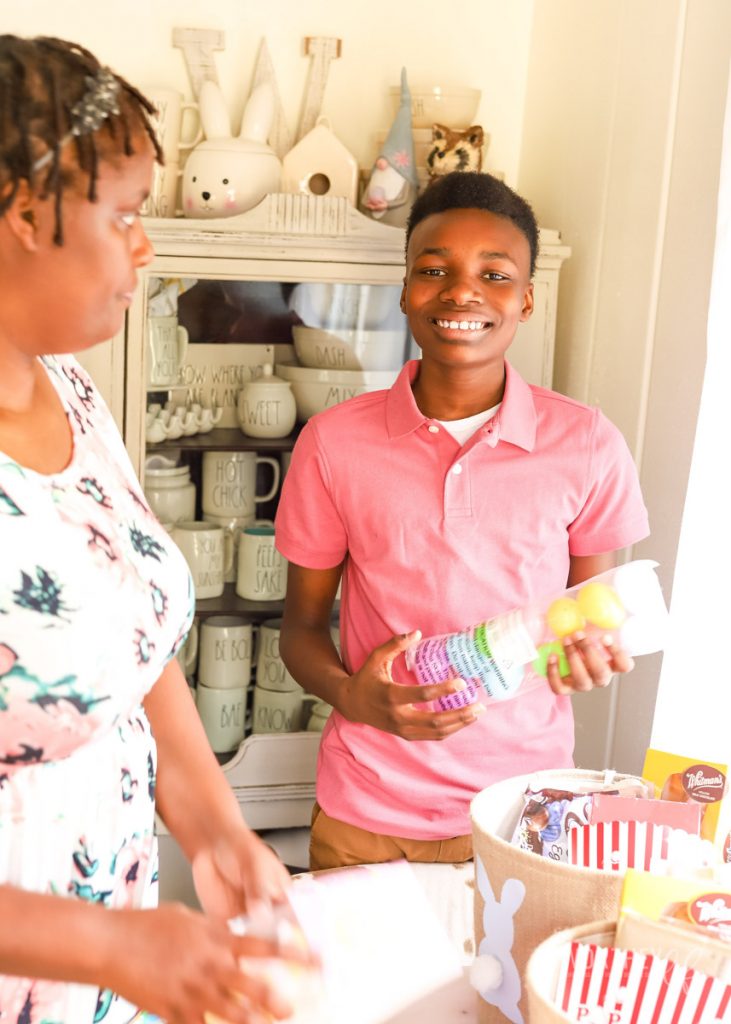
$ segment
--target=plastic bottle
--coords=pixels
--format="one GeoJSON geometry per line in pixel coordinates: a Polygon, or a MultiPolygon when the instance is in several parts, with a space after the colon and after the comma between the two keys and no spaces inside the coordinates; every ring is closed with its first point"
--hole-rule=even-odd
{"type": "Polygon", "coordinates": [[[667,611],[653,561],[637,560],[609,570],[543,601],[499,615],[462,631],[424,638],[406,651],[406,665],[423,685],[460,677],[466,682],[466,689],[433,702],[439,710],[448,710],[464,706],[478,699],[504,699],[513,695],[531,677],[545,677],[548,656],[558,654],[560,674],[569,675],[569,669],[563,649],[563,638],[581,630],[587,637],[601,638],[609,635],[633,657],[663,649],[667,619],[667,611]]]}

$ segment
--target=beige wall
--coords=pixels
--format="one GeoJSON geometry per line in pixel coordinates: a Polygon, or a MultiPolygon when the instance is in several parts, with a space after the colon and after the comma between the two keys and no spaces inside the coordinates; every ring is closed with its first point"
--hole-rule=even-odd
{"type": "MultiPolygon", "coordinates": [[[[518,187],[533,199],[541,221],[558,225],[573,254],[563,269],[559,301],[555,387],[601,407],[622,429],[636,457],[651,518],[652,538],[634,547],[633,556],[657,559],[666,595],[670,593],[705,360],[705,333],[712,264],[721,144],[731,33],[731,6],[724,0],[622,0],[587,4],[579,0],[536,0],[518,187]]],[[[579,762],[595,764],[600,760],[624,770],[639,770],[649,741],[661,659],[654,656],[642,659],[630,677],[607,692],[577,699],[579,762]]],[[[703,751],[703,737],[686,737],[690,748],[703,751]]]]}
{"type": "Polygon", "coordinates": [[[171,46],[172,27],[216,28],[225,31],[225,49],[215,56],[219,79],[238,130],[244,102],[248,94],[260,41],[266,37],[289,127],[296,129],[310,58],[303,55],[303,38],[314,35],[336,36],[342,39],[342,56],[331,64],[323,108],[333,130],[366,168],[377,156],[375,134],[389,127],[393,117],[387,89],[399,84],[401,66],[406,66],[412,84],[444,82],[482,89],[478,120],[493,137],[488,157],[489,169],[502,171],[514,183],[518,169],[533,0],[458,0],[446,6],[430,0],[371,0],[365,5],[336,0],[113,0],[102,8],[89,0],[25,0],[17,4],[3,4],[2,31],[23,34],[54,34],[83,43],[101,59],[139,85],[166,85],[192,95],[181,52],[171,46]]]}

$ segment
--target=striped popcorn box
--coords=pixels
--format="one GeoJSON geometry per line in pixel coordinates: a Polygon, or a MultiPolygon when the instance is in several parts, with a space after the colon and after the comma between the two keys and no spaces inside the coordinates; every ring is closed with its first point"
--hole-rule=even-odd
{"type": "Polygon", "coordinates": [[[573,941],[565,950],[559,969],[556,992],[556,1002],[568,1019],[590,1024],[715,1024],[731,1019],[731,985],[693,970],[647,954],[602,947],[573,941]]]}
{"type": "Polygon", "coordinates": [[[571,865],[610,871],[623,872],[629,868],[648,871],[654,861],[663,861],[667,859],[670,828],[653,824],[631,821],[625,822],[613,821],[577,826],[570,829],[568,835],[568,861],[571,865]]]}

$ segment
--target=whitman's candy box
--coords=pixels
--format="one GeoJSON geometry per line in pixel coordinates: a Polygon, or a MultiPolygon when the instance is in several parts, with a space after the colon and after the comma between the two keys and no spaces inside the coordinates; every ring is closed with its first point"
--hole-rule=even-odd
{"type": "Polygon", "coordinates": [[[731,889],[712,881],[653,875],[628,870],[624,879],[616,937],[616,947],[651,953],[701,971],[731,983],[731,889]]]}
{"type": "Polygon", "coordinates": [[[724,862],[731,863],[731,798],[728,792],[728,764],[697,760],[690,757],[650,748],[647,752],[642,773],[643,778],[655,785],[658,798],[662,800],[675,801],[698,804],[701,809],[701,837],[708,839],[721,849],[724,862]]]}

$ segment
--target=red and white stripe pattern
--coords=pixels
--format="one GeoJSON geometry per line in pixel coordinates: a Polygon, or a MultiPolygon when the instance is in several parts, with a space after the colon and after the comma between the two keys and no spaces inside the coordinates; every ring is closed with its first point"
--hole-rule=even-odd
{"type": "Polygon", "coordinates": [[[675,963],[647,954],[575,942],[566,948],[559,971],[555,1002],[571,1019],[588,1024],[714,1024],[731,1021],[731,985],[675,963]]]}
{"type": "Polygon", "coordinates": [[[633,821],[626,822],[612,821],[573,827],[568,831],[568,861],[571,865],[610,871],[623,872],[629,868],[640,870],[650,870],[652,863],[667,860],[668,852],[668,838],[671,831],[668,827],[633,821]]]}

